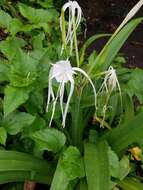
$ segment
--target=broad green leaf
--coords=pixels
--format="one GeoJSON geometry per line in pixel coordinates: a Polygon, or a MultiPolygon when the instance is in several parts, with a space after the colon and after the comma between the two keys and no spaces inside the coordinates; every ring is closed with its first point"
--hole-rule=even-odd
{"type": "Polygon", "coordinates": [[[31,137],[31,136],[34,132],[38,131],[47,127],[46,121],[41,117],[40,117],[37,113],[34,121],[30,126],[30,127],[23,128],[23,132],[22,136],[25,137],[31,137]]]}
{"type": "Polygon", "coordinates": [[[16,88],[11,86],[7,86],[5,89],[4,106],[4,115],[6,116],[14,111],[22,104],[26,102],[29,97],[29,90],[25,88],[16,88]]]}
{"type": "Polygon", "coordinates": [[[87,179],[88,189],[89,190],[109,190],[109,184],[110,180],[109,167],[108,150],[108,146],[106,142],[105,141],[101,141],[95,144],[87,143],[85,143],[84,150],[84,154],[85,170],[87,179]]]}
{"type": "Polygon", "coordinates": [[[133,143],[138,142],[139,139],[143,137],[143,112],[142,112],[135,116],[136,117],[131,118],[131,120],[127,122],[122,124],[114,129],[112,131],[108,133],[106,137],[109,143],[112,148],[116,153],[120,153],[120,152],[125,150],[127,147],[133,143]]]}
{"type": "Polygon", "coordinates": [[[38,61],[30,56],[29,54],[22,51],[23,50],[18,50],[15,56],[12,61],[10,77],[10,81],[12,86],[17,87],[26,87],[30,85],[35,82],[35,81],[37,77],[37,67],[38,61]]]}
{"type": "Polygon", "coordinates": [[[16,18],[12,18],[9,14],[2,10],[0,10],[0,26],[7,29],[12,35],[14,35],[18,32],[21,31],[22,26],[23,26],[22,22],[18,19],[16,18]]]}
{"type": "Polygon", "coordinates": [[[142,86],[143,80],[143,70],[138,68],[137,68],[133,70],[132,71],[130,75],[130,79],[126,85],[125,84],[124,90],[128,92],[127,93],[131,96],[130,97],[136,96],[142,105],[143,101],[143,90],[142,86]]]}
{"type": "Polygon", "coordinates": [[[25,106],[27,111],[32,114],[37,114],[37,112],[39,113],[43,113],[43,109],[44,99],[43,91],[38,91],[38,89],[36,89],[31,95],[27,102],[26,101],[26,105],[25,106]]]}
{"type": "Polygon", "coordinates": [[[43,50],[43,41],[45,37],[45,36],[44,32],[39,33],[38,35],[34,36],[32,40],[33,48],[35,49],[39,49],[43,50]]]}
{"type": "Polygon", "coordinates": [[[120,172],[119,179],[122,180],[129,174],[131,167],[130,169],[130,165],[129,158],[128,157],[124,155],[120,161],[120,172]]]}
{"type": "Polygon", "coordinates": [[[110,150],[112,149],[110,147],[108,150],[109,161],[110,169],[110,175],[115,178],[118,178],[120,173],[119,174],[120,170],[120,164],[119,159],[117,155],[114,151],[110,150]]]}
{"type": "Polygon", "coordinates": [[[142,183],[136,179],[134,178],[130,178],[128,177],[118,183],[118,186],[124,190],[142,190],[143,188],[143,183],[142,183]]]}
{"type": "Polygon", "coordinates": [[[77,178],[80,178],[85,176],[84,166],[83,161],[81,155],[79,151],[76,147],[71,146],[67,148],[63,153],[61,160],[61,166],[66,174],[68,179],[69,180],[73,180],[77,178]]]}
{"type": "Polygon", "coordinates": [[[60,189],[65,190],[67,190],[68,184],[69,186],[69,181],[66,174],[65,173],[62,167],[61,166],[62,163],[60,159],[59,160],[57,166],[52,182],[50,190],[62,190],[60,189]]]}
{"type": "Polygon", "coordinates": [[[10,69],[9,64],[5,61],[0,61],[0,79],[1,83],[3,81],[9,81],[9,77],[8,77],[10,69]]]}
{"type": "Polygon", "coordinates": [[[23,16],[29,20],[30,22],[35,24],[42,23],[46,23],[51,22],[57,19],[58,14],[57,14],[56,10],[52,9],[51,10],[49,9],[47,10],[43,9],[39,9],[33,8],[24,4],[20,3],[19,4],[19,10],[22,15],[23,16]]]}
{"type": "Polygon", "coordinates": [[[10,33],[14,36],[17,32],[20,32],[23,26],[22,22],[18,19],[17,18],[13,18],[11,21],[8,29],[10,33]]]}
{"type": "Polygon", "coordinates": [[[0,127],[0,144],[5,145],[7,137],[7,133],[4,127],[0,127]]]}
{"type": "Polygon", "coordinates": [[[38,0],[38,3],[42,6],[44,7],[42,8],[49,8],[53,7],[53,0],[43,0],[45,1],[41,0],[38,0]]]}
{"type": "MultiPolygon", "coordinates": [[[[120,30],[112,40],[109,40],[109,44],[107,41],[107,43],[102,50],[98,56],[95,61],[89,69],[89,73],[93,76],[97,73],[101,71],[106,70],[110,65],[113,60],[122,46],[130,35],[142,20],[142,18],[138,18],[131,21],[120,30]]],[[[112,39],[112,36],[111,37],[112,39]]]]}
{"type": "Polygon", "coordinates": [[[35,119],[36,118],[28,113],[22,112],[15,112],[11,114],[10,114],[6,117],[4,119],[2,123],[2,125],[9,134],[14,135],[23,130],[23,128],[30,125],[34,122],[35,119]]]}
{"type": "Polygon", "coordinates": [[[47,128],[45,129],[44,129],[37,131],[31,136],[32,138],[37,144],[40,148],[42,150],[46,150],[54,152],[58,152],[64,145],[66,141],[66,138],[64,134],[56,129],[52,128],[47,128]]]}
{"type": "Polygon", "coordinates": [[[2,10],[0,10],[0,26],[4,28],[9,28],[10,23],[12,19],[10,15],[9,14],[2,10]]]}
{"type": "Polygon", "coordinates": [[[12,38],[7,38],[7,39],[1,42],[0,43],[0,49],[3,54],[11,61],[13,58],[17,53],[18,49],[26,45],[26,43],[23,39],[15,37],[10,37],[12,38]]]}

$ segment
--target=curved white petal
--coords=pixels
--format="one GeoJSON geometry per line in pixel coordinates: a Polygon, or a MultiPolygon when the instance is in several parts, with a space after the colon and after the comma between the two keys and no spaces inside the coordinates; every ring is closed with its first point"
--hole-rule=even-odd
{"type": "Polygon", "coordinates": [[[85,71],[79,68],[75,67],[72,68],[74,69],[72,70],[77,71],[81,73],[87,78],[91,85],[93,89],[95,101],[95,109],[96,107],[96,99],[97,95],[95,87],[92,81],[85,71]]]}
{"type": "Polygon", "coordinates": [[[62,115],[63,118],[63,111],[64,113],[63,108],[63,102],[64,92],[65,84],[66,83],[62,82],[60,92],[60,104],[62,115]]]}
{"type": "Polygon", "coordinates": [[[53,105],[51,118],[49,123],[49,127],[50,127],[54,116],[56,105],[58,98],[61,86],[62,85],[59,85],[56,97],[53,102],[53,105]]]}
{"type": "Polygon", "coordinates": [[[49,105],[50,101],[50,97],[52,96],[53,101],[55,98],[52,86],[52,78],[53,70],[52,67],[49,73],[49,79],[48,92],[48,97],[47,101],[46,112],[48,112],[49,105]]]}
{"type": "Polygon", "coordinates": [[[70,101],[74,90],[74,81],[71,77],[70,80],[70,84],[71,82],[70,90],[67,101],[64,112],[62,124],[63,128],[65,127],[65,123],[68,110],[70,101]]]}
{"type": "MultiPolygon", "coordinates": [[[[81,21],[82,13],[81,7],[79,5],[76,1],[70,1],[66,3],[65,3],[62,8],[62,11],[65,13],[67,10],[69,13],[68,24],[67,29],[66,31],[62,31],[63,29],[63,24],[66,24],[62,22],[62,16],[63,14],[61,15],[60,20],[60,24],[61,32],[65,32],[66,34],[65,40],[66,45],[69,44],[70,44],[70,54],[72,53],[73,45],[74,28],[74,24],[75,25],[75,29],[76,31],[81,21]]],[[[62,46],[61,55],[63,52],[63,48],[62,46]]]]}

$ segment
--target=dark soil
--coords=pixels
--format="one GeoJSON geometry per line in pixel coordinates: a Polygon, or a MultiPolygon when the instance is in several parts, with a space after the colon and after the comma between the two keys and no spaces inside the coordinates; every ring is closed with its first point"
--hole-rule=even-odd
{"type": "MultiPolygon", "coordinates": [[[[78,0],[78,1],[81,6],[83,10],[84,16],[86,17],[87,31],[87,38],[97,33],[113,33],[122,21],[131,8],[135,5],[134,4],[138,2],[138,0],[87,0],[78,0]]],[[[122,48],[120,52],[123,54],[127,61],[127,65],[132,68],[133,67],[143,67],[143,24],[140,24],[133,33],[127,41],[122,48]]],[[[97,42],[92,46],[92,50],[94,48],[98,49],[98,50],[102,48],[106,41],[107,40],[101,40],[97,42]]],[[[135,17],[139,17],[143,16],[143,7],[142,7],[135,17]]]]}

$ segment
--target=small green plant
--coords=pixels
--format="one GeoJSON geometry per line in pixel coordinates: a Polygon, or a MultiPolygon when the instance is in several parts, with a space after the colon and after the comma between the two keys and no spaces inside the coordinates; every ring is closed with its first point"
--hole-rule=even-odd
{"type": "Polygon", "coordinates": [[[76,1],[70,1],[64,4],[61,11],[61,16],[55,8],[53,1],[42,1],[25,1],[10,3],[4,1],[1,3],[0,16],[0,26],[2,30],[6,35],[0,43],[0,140],[1,147],[0,154],[0,179],[1,189],[16,189],[14,182],[18,185],[17,189],[23,189],[23,182],[28,181],[44,184],[51,190],[113,190],[117,189],[130,190],[143,190],[142,177],[138,174],[136,161],[142,166],[143,111],[142,113],[143,95],[142,85],[143,77],[143,71],[140,69],[129,69],[124,67],[125,59],[118,52],[127,39],[137,26],[142,22],[143,18],[131,19],[143,4],[142,0],[139,1],[129,13],[113,35],[107,34],[98,34],[88,39],[79,50],[78,44],[78,28],[80,24],[82,16],[82,10],[76,1]],[[99,55],[95,50],[89,55],[85,52],[89,46],[97,40],[106,36],[111,36],[99,55]],[[134,106],[134,102],[138,102],[138,106],[134,106]]]}

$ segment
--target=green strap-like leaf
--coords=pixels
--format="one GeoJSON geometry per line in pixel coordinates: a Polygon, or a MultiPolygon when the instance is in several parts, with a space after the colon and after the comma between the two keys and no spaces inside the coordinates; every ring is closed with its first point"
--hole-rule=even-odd
{"type": "Polygon", "coordinates": [[[69,181],[66,174],[62,168],[61,165],[61,161],[60,158],[55,172],[53,180],[51,186],[50,190],[59,190],[63,189],[61,190],[66,190],[68,186],[69,182],[69,181]]]}
{"type": "Polygon", "coordinates": [[[25,171],[12,171],[8,172],[0,172],[0,184],[3,184],[13,182],[23,182],[27,180],[31,181],[35,181],[43,184],[50,184],[51,182],[52,175],[50,176],[46,175],[46,176],[41,175],[43,174],[37,174],[37,173],[33,175],[32,174],[31,172],[25,171]]]}
{"type": "Polygon", "coordinates": [[[137,26],[143,19],[143,18],[137,18],[139,19],[135,19],[130,22],[125,26],[122,29],[110,42],[109,44],[107,41],[107,43],[96,59],[94,63],[89,69],[89,74],[90,72],[92,76],[96,74],[98,72],[103,71],[101,70],[106,70],[110,65],[113,60],[120,49],[130,35],[137,26]]]}
{"type": "Polygon", "coordinates": [[[101,38],[108,36],[111,36],[108,34],[98,34],[91,36],[84,44],[81,49],[80,52],[80,63],[81,65],[84,60],[85,52],[88,47],[95,41],[101,38]]]}
{"type": "Polygon", "coordinates": [[[33,156],[29,154],[25,153],[18,152],[14,151],[10,151],[0,150],[0,184],[11,182],[21,182],[26,180],[35,181],[41,183],[50,184],[53,176],[54,170],[54,166],[49,164],[48,162],[44,161],[33,156]]]}
{"type": "Polygon", "coordinates": [[[109,143],[112,148],[116,153],[120,153],[122,151],[126,148],[133,143],[137,142],[139,139],[143,137],[143,112],[139,113],[139,114],[129,121],[112,130],[107,136],[106,138],[107,138],[109,143]]]}
{"type": "Polygon", "coordinates": [[[143,190],[143,183],[142,183],[137,180],[136,179],[127,177],[128,178],[126,178],[122,181],[118,183],[118,186],[122,188],[124,190],[143,190]]]}
{"type": "Polygon", "coordinates": [[[96,143],[98,144],[85,143],[85,161],[85,169],[87,178],[88,190],[109,190],[109,184],[110,178],[109,169],[108,150],[108,146],[106,142],[105,141],[101,141],[101,142],[96,143]]]}

